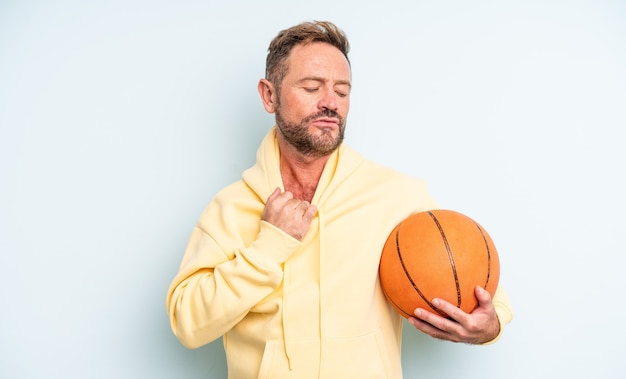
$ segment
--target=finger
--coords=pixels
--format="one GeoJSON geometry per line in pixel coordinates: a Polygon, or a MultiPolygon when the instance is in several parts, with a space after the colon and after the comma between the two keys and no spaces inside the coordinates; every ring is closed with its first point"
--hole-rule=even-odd
{"type": "Polygon", "coordinates": [[[300,207],[306,210],[310,205],[311,204],[307,201],[300,201],[294,200],[295,205],[294,209],[295,209],[300,207]]]}
{"type": "Polygon", "coordinates": [[[429,324],[438,329],[447,331],[451,327],[452,321],[446,318],[434,313],[421,308],[417,308],[414,312],[415,317],[429,324]]]}
{"type": "Polygon", "coordinates": [[[281,190],[278,186],[267,199],[266,203],[269,203],[274,201],[281,193],[281,190]]]}
{"type": "Polygon", "coordinates": [[[312,220],[317,212],[317,210],[316,206],[312,205],[309,205],[305,212],[303,216],[303,220],[307,222],[313,221],[312,220]]]}
{"type": "MultiPolygon", "coordinates": [[[[432,337],[437,339],[448,340],[458,342],[458,339],[452,334],[445,330],[440,329],[433,325],[427,322],[414,317],[409,317],[408,320],[416,329],[432,337]]],[[[424,310],[421,310],[426,313],[431,313],[424,310]]]]}
{"type": "Polygon", "coordinates": [[[288,191],[283,191],[285,192],[280,193],[274,198],[273,199],[274,206],[277,208],[281,208],[286,206],[290,202],[297,202],[297,200],[293,199],[293,195],[292,193],[288,191]]]}
{"type": "Polygon", "coordinates": [[[430,324],[424,321],[414,317],[409,317],[408,320],[415,328],[427,334],[431,335],[431,336],[437,332],[437,329],[430,324]]]}
{"type": "Polygon", "coordinates": [[[432,304],[440,311],[444,313],[457,322],[462,323],[469,316],[456,306],[444,300],[438,298],[432,299],[432,304]]]}

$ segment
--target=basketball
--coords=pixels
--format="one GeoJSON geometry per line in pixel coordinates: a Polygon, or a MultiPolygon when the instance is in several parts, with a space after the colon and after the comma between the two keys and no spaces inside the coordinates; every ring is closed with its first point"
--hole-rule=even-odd
{"type": "Polygon", "coordinates": [[[406,317],[412,317],[415,309],[419,307],[444,316],[449,317],[431,304],[432,299],[436,297],[455,305],[467,313],[471,313],[479,304],[475,296],[475,287],[480,286],[485,289],[493,296],[498,284],[500,272],[499,258],[494,244],[490,236],[476,221],[461,213],[449,210],[432,210],[413,214],[396,226],[389,236],[382,251],[379,272],[381,287],[387,299],[397,312],[406,317]]]}

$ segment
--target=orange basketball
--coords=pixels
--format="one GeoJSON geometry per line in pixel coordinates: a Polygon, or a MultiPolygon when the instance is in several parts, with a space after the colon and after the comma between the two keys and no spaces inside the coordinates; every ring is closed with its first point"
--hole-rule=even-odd
{"type": "Polygon", "coordinates": [[[469,314],[478,304],[474,291],[476,286],[482,286],[493,296],[499,281],[500,267],[498,255],[494,244],[490,236],[477,222],[465,215],[451,210],[432,210],[413,214],[397,225],[388,238],[382,252],[379,270],[381,285],[385,295],[393,307],[404,317],[413,316],[414,309],[420,307],[446,316],[430,303],[436,297],[446,300],[469,314]]]}

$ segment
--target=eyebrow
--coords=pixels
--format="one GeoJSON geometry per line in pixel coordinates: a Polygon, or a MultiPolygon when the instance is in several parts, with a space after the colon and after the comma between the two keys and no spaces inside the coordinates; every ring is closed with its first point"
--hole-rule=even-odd
{"type": "MultiPolygon", "coordinates": [[[[297,81],[298,85],[306,81],[315,81],[324,83],[328,81],[327,80],[321,77],[317,77],[314,76],[310,77],[306,77],[301,79],[297,81]]],[[[346,85],[351,88],[351,82],[348,80],[339,80],[335,82],[335,85],[346,85]]]]}

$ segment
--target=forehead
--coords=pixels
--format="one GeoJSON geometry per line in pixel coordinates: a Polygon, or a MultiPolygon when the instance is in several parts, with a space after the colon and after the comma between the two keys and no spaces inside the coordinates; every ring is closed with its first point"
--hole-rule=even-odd
{"type": "Polygon", "coordinates": [[[350,81],[351,77],[351,69],[348,61],[341,51],[335,47],[329,44],[320,42],[316,42],[307,44],[294,46],[288,58],[288,66],[287,77],[291,76],[294,79],[309,76],[313,76],[325,78],[332,80],[350,81]]]}

